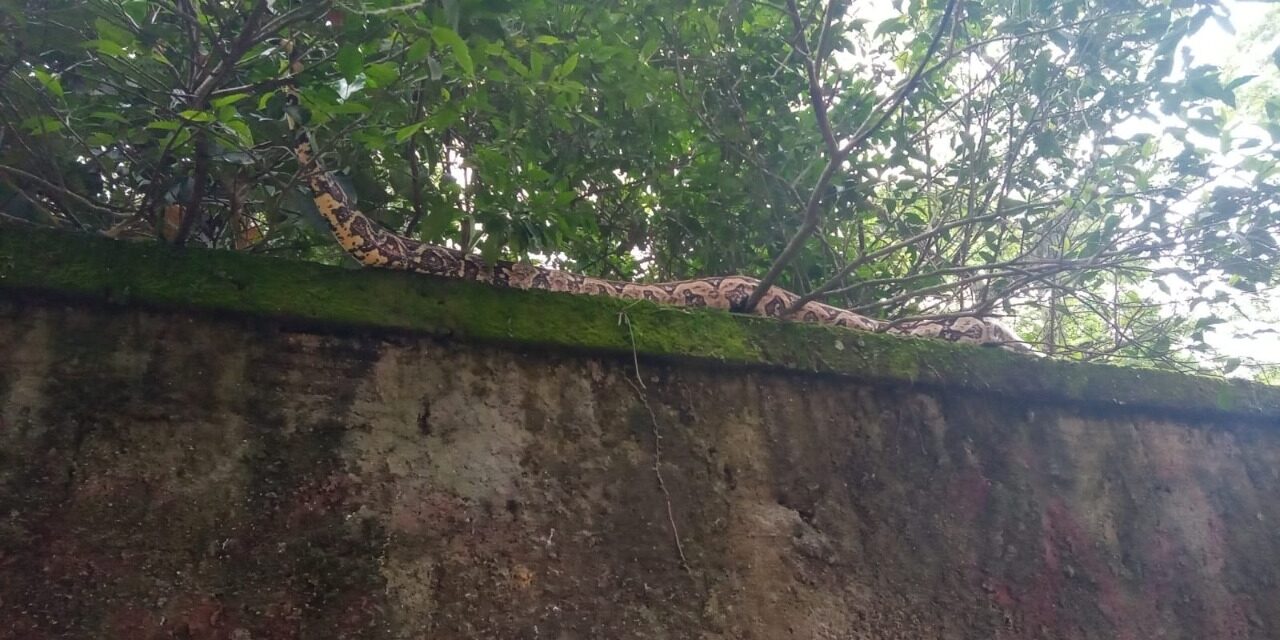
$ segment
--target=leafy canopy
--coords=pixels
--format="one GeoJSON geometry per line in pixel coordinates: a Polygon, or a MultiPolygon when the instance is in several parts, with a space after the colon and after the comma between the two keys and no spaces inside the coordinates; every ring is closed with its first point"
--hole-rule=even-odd
{"type": "Polygon", "coordinates": [[[1212,363],[1205,333],[1232,311],[1263,302],[1278,278],[1280,95],[1251,93],[1251,109],[1239,110],[1236,97],[1254,78],[1195,63],[1182,46],[1207,21],[1230,22],[1215,0],[900,1],[892,18],[873,20],[849,0],[515,1],[472,0],[308,2],[253,0],[57,0],[0,5],[0,102],[0,215],[110,234],[324,260],[340,260],[301,187],[282,119],[283,37],[305,46],[305,68],[296,81],[325,156],[373,217],[408,235],[497,257],[549,260],[554,266],[615,278],[665,279],[729,273],[766,274],[783,286],[865,313],[891,319],[1013,313],[1023,333],[1061,356],[1183,367],[1212,363]]]}

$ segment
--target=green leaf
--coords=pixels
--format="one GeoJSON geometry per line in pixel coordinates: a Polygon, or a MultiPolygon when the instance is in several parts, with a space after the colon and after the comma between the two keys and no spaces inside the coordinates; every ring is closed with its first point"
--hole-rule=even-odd
{"type": "Polygon", "coordinates": [[[1194,324],[1194,328],[1198,330],[1202,330],[1213,326],[1219,324],[1226,322],[1224,319],[1215,315],[1211,315],[1200,319],[1194,324]]]}
{"type": "Polygon", "coordinates": [[[510,53],[505,51],[504,51],[501,56],[515,72],[523,78],[528,78],[530,74],[529,67],[510,53]]]}
{"type": "Polygon", "coordinates": [[[100,111],[96,112],[93,112],[89,117],[105,121],[115,122],[122,124],[129,124],[129,120],[119,113],[113,112],[100,111]]]}
{"type": "Polygon", "coordinates": [[[293,190],[287,195],[287,205],[298,213],[300,218],[315,230],[327,234],[330,230],[329,225],[320,212],[313,199],[309,194],[305,194],[300,190],[293,190]]]}
{"type": "Polygon", "coordinates": [[[1208,98],[1220,100],[1231,106],[1235,106],[1234,93],[1221,85],[1220,78],[1216,71],[1207,73],[1197,70],[1201,72],[1189,74],[1188,85],[1193,98],[1208,98]]]}
{"type": "Polygon", "coordinates": [[[533,42],[544,45],[554,45],[559,44],[563,41],[553,35],[540,35],[534,38],[533,42]]]}
{"type": "Polygon", "coordinates": [[[100,39],[108,41],[123,46],[132,44],[134,40],[133,34],[121,27],[103,18],[99,17],[94,20],[94,25],[100,39]]]}
{"type": "Polygon", "coordinates": [[[541,79],[546,57],[537,50],[530,50],[530,62],[529,66],[531,75],[534,79],[541,79]]]}
{"type": "Polygon", "coordinates": [[[253,164],[254,160],[253,156],[249,153],[234,151],[229,151],[215,155],[214,159],[220,162],[231,164],[244,165],[249,165],[253,164]]]}
{"type": "Polygon", "coordinates": [[[417,133],[428,124],[428,121],[424,120],[419,122],[403,127],[395,132],[395,141],[397,144],[405,142],[407,140],[417,133]]]}
{"type": "Polygon", "coordinates": [[[90,134],[86,137],[86,143],[94,147],[106,147],[114,144],[120,140],[116,135],[103,131],[97,131],[90,134]]]}
{"type": "Polygon", "coordinates": [[[1216,138],[1219,136],[1220,132],[1216,122],[1212,120],[1200,119],[1187,121],[1191,128],[1205,136],[1216,138]]]}
{"type": "Polygon", "coordinates": [[[648,62],[660,46],[660,42],[656,39],[649,39],[642,47],[638,58],[643,62],[648,63],[648,62]]]}
{"type": "Polygon", "coordinates": [[[368,104],[354,100],[348,100],[348,101],[327,107],[326,112],[332,115],[358,115],[370,113],[372,109],[368,104]]]}
{"type": "Polygon", "coordinates": [[[237,93],[211,100],[211,106],[216,109],[232,105],[251,96],[247,93],[237,93]]]}
{"type": "Polygon", "coordinates": [[[144,22],[152,8],[152,3],[148,0],[125,0],[117,3],[121,8],[127,14],[137,23],[144,22]]]}
{"type": "Polygon", "coordinates": [[[881,23],[875,32],[875,36],[879,36],[887,34],[895,34],[902,33],[908,30],[909,26],[905,20],[901,18],[892,18],[881,23]]]}
{"type": "Polygon", "coordinates": [[[393,83],[399,76],[399,71],[393,62],[382,62],[368,65],[364,68],[364,72],[369,81],[367,85],[371,88],[385,87],[393,83]]]}
{"type": "Polygon", "coordinates": [[[82,45],[86,48],[94,50],[106,56],[116,58],[122,58],[128,55],[126,50],[119,44],[106,39],[87,40],[82,45]]]}
{"type": "Polygon", "coordinates": [[[160,144],[161,147],[170,147],[174,149],[181,149],[189,142],[192,137],[192,132],[188,129],[184,129],[166,135],[162,140],[160,144]]]}
{"type": "Polygon", "coordinates": [[[564,77],[569,75],[578,65],[580,58],[579,53],[574,53],[565,60],[556,70],[555,77],[564,77]]]}
{"type": "Polygon", "coordinates": [[[1236,30],[1230,19],[1228,17],[1215,13],[1212,17],[1222,30],[1231,35],[1236,35],[1236,30]]]}
{"type": "Polygon", "coordinates": [[[250,147],[255,143],[249,126],[242,120],[236,119],[224,122],[223,124],[233,131],[242,145],[246,147],[250,147]]]}
{"type": "Polygon", "coordinates": [[[358,76],[362,69],[364,60],[358,46],[349,43],[342,46],[336,56],[336,62],[343,78],[349,82],[354,80],[358,76]]]}
{"type": "Polygon", "coordinates": [[[207,111],[195,110],[183,110],[179,115],[184,119],[194,122],[212,122],[216,120],[215,115],[207,111]]]}
{"type": "Polygon", "coordinates": [[[148,129],[174,131],[178,129],[182,126],[181,123],[176,120],[157,120],[147,124],[145,128],[148,129]]]}
{"type": "Polygon", "coordinates": [[[33,116],[22,120],[21,125],[27,132],[38,135],[57,132],[64,127],[61,121],[50,116],[40,116],[33,116]]]}
{"type": "Polygon", "coordinates": [[[456,122],[461,118],[461,114],[456,107],[448,107],[437,110],[424,120],[425,126],[433,130],[441,130],[450,126],[456,122]]]}
{"type": "Polygon", "coordinates": [[[411,45],[406,53],[406,58],[408,62],[415,63],[420,62],[427,58],[431,48],[431,40],[424,38],[419,38],[411,45]]]}
{"type": "Polygon", "coordinates": [[[40,83],[51,93],[60,98],[64,96],[64,91],[57,76],[35,67],[32,71],[40,83]]]}
{"type": "Polygon", "coordinates": [[[474,76],[474,64],[468,47],[464,40],[455,32],[447,27],[437,26],[432,31],[432,37],[436,44],[449,49],[458,65],[468,77],[474,76]]]}
{"type": "Polygon", "coordinates": [[[422,222],[421,231],[421,236],[428,239],[441,238],[451,229],[456,218],[456,211],[453,207],[446,206],[431,208],[422,222]]]}
{"type": "Polygon", "coordinates": [[[1251,74],[1236,78],[1226,85],[1225,89],[1229,91],[1233,91],[1237,88],[1245,84],[1258,77],[1256,74],[1251,74]]]}

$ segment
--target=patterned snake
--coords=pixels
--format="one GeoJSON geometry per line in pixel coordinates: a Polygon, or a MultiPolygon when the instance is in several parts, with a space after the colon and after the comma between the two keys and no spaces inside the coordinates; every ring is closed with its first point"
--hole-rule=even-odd
{"type": "MultiPolygon", "coordinates": [[[[739,312],[760,281],[754,278],[742,276],[709,277],[670,282],[647,284],[607,280],[521,263],[498,261],[489,264],[473,255],[445,247],[428,244],[392,232],[353,207],[352,199],[319,159],[311,133],[293,113],[300,112],[300,99],[296,88],[291,81],[282,87],[287,100],[286,119],[295,136],[294,147],[298,162],[317,209],[344,250],[363,265],[469,280],[505,287],[606,296],[687,307],[701,307],[739,312]]],[[[813,300],[790,312],[800,295],[772,286],[751,312],[755,315],[858,329],[1000,347],[1025,352],[1030,350],[1011,329],[992,319],[969,317],[919,321],[894,325],[813,300]]],[[[284,46],[291,55],[292,78],[301,71],[301,62],[290,42],[284,46]]]]}

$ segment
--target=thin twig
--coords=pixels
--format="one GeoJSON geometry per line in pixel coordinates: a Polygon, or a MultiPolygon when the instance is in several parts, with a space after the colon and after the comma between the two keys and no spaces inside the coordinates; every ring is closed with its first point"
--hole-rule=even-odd
{"type": "Polygon", "coordinates": [[[73,191],[54,184],[38,176],[20,169],[6,165],[0,164],[0,172],[16,175],[36,183],[41,186],[69,197],[82,204],[93,211],[110,216],[117,216],[119,212],[87,198],[73,191]]]}
{"type": "MultiPolygon", "coordinates": [[[[821,79],[822,60],[814,56],[804,33],[804,22],[795,0],[787,0],[787,5],[795,31],[795,40],[792,44],[793,49],[804,58],[810,103],[813,109],[819,130],[826,146],[828,158],[833,158],[839,156],[839,146],[829,120],[827,104],[823,94],[821,79]]],[[[817,49],[821,52],[834,0],[828,0],[823,16],[823,22],[820,26],[819,45],[817,49]]]]}
{"type": "Polygon", "coordinates": [[[632,346],[633,361],[635,368],[635,380],[626,379],[638,396],[650,417],[654,447],[654,471],[658,486],[664,498],[666,512],[675,547],[683,570],[687,572],[691,571],[675,519],[672,499],[661,470],[662,460],[661,435],[657,417],[644,391],[645,389],[638,362],[638,355],[633,328],[625,308],[619,312],[619,324],[626,322],[632,346]]]}
{"type": "Polygon", "coordinates": [[[687,572],[691,571],[678,530],[675,520],[671,497],[661,471],[661,436],[656,415],[641,387],[628,378],[628,382],[636,392],[650,416],[654,441],[654,470],[659,488],[664,497],[666,512],[673,539],[682,568],[687,572]]]}
{"type": "Polygon", "coordinates": [[[638,359],[638,352],[633,328],[626,310],[637,303],[632,303],[619,312],[619,324],[626,324],[630,338],[636,380],[640,387],[644,389],[644,385],[640,370],[638,359]]]}
{"type": "Polygon", "coordinates": [[[195,156],[192,180],[192,188],[190,198],[183,211],[178,230],[173,240],[174,244],[181,246],[185,244],[195,224],[202,215],[210,160],[210,154],[208,136],[204,129],[196,133],[195,148],[195,156]]]}

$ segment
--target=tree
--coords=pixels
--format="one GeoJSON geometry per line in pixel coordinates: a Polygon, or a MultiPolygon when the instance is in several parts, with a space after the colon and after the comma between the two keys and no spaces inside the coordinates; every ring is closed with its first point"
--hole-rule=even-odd
{"type": "Polygon", "coordinates": [[[1179,48],[1202,24],[1228,19],[1216,1],[1090,1],[1011,3],[995,0],[898,2],[899,16],[872,22],[847,0],[612,1],[596,2],[437,0],[424,3],[98,0],[89,3],[33,2],[0,10],[0,27],[17,36],[1,48],[0,211],[3,215],[102,232],[326,260],[339,260],[299,188],[280,115],[284,36],[308,47],[299,87],[311,127],[366,209],[388,226],[431,242],[450,243],[493,257],[546,259],[556,266],[608,277],[657,279],[746,272],[829,302],[893,320],[971,314],[1015,314],[1022,332],[1059,356],[1180,367],[1203,366],[1184,347],[1201,345],[1214,319],[1191,314],[1189,302],[1268,293],[1277,280],[1279,113],[1256,113],[1257,134],[1227,118],[1250,78],[1195,64],[1179,48]],[[1182,307],[1158,303],[1170,285],[1190,298],[1182,307]],[[1245,158],[1230,167],[1224,150],[1245,158]]]}

